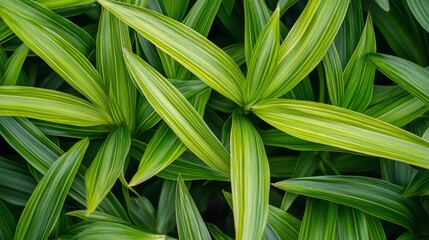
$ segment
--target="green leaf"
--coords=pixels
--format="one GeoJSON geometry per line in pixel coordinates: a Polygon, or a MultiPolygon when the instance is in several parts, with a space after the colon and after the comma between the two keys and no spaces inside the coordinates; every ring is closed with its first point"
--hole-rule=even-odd
{"type": "MultiPolygon", "coordinates": [[[[277,9],[260,33],[255,35],[259,35],[249,58],[247,75],[244,86],[244,100],[246,104],[250,104],[261,97],[265,89],[269,84],[276,69],[277,65],[277,56],[280,44],[279,17],[279,9],[277,9]]],[[[245,6],[246,4],[248,1],[245,1],[245,6]]]]}
{"type": "Polygon", "coordinates": [[[20,83],[20,85],[23,85],[23,82],[19,82],[19,78],[21,73],[22,66],[29,52],[29,48],[24,44],[21,45],[21,46],[16,49],[11,57],[10,57],[5,66],[5,71],[1,73],[3,74],[0,80],[0,85],[3,86],[14,86],[18,84],[16,83],[20,83]]]}
{"type": "Polygon", "coordinates": [[[2,86],[0,89],[0,115],[7,116],[21,116],[59,123],[80,126],[109,125],[111,124],[111,120],[109,116],[99,108],[95,107],[88,102],[72,95],[57,91],[39,88],[11,86],[2,86]]]}
{"type": "MultiPolygon", "coordinates": [[[[271,14],[264,0],[244,0],[243,3],[244,7],[245,23],[244,28],[245,34],[245,38],[244,42],[245,48],[246,62],[250,63],[255,53],[254,49],[257,42],[260,37],[260,35],[270,18],[271,14]]],[[[279,32],[279,27],[277,23],[277,27],[270,31],[275,31],[279,32]]],[[[267,43],[267,48],[271,48],[271,45],[267,43]]],[[[278,20],[279,16],[274,18],[278,19],[272,21],[274,22],[278,20]]],[[[280,39],[272,39],[275,41],[280,39]]],[[[260,47],[264,47],[262,43],[260,47]]]]}
{"type": "Polygon", "coordinates": [[[270,84],[263,94],[263,99],[274,98],[282,95],[289,91],[314,69],[323,57],[330,46],[346,14],[349,0],[330,0],[324,1],[310,0],[306,7],[280,47],[279,54],[278,64],[276,72],[270,84]]]}
{"type": "Polygon", "coordinates": [[[140,230],[130,226],[118,223],[97,221],[89,224],[85,228],[72,238],[74,240],[93,240],[116,239],[138,239],[157,240],[172,239],[164,235],[158,235],[150,233],[144,232],[140,230]]]}
{"type": "Polygon", "coordinates": [[[53,9],[59,9],[63,8],[79,6],[89,4],[96,2],[95,0],[64,0],[60,1],[54,0],[35,0],[39,3],[43,5],[48,8],[53,9]]]}
{"type": "Polygon", "coordinates": [[[233,202],[235,230],[236,239],[257,239],[261,238],[266,224],[268,215],[269,183],[270,176],[268,162],[262,140],[250,121],[240,114],[234,113],[232,120],[231,137],[231,182],[233,202]]]}
{"type": "Polygon", "coordinates": [[[157,232],[162,233],[168,233],[176,227],[175,202],[171,200],[176,198],[176,181],[164,180],[163,183],[158,203],[156,219],[156,228],[157,232]]]}
{"type": "Polygon", "coordinates": [[[355,208],[377,217],[402,226],[410,230],[418,230],[422,224],[422,210],[410,199],[405,198],[400,194],[405,190],[401,187],[382,180],[367,177],[355,176],[321,176],[319,177],[312,177],[292,179],[275,183],[274,186],[283,190],[338,203],[347,206],[355,208]]]}
{"type": "Polygon", "coordinates": [[[389,12],[390,8],[389,0],[375,0],[375,1],[384,11],[389,12]]]}
{"type": "Polygon", "coordinates": [[[429,195],[429,177],[422,173],[418,172],[419,173],[416,173],[412,179],[408,184],[403,195],[406,197],[429,195]]]}
{"type": "Polygon", "coordinates": [[[232,240],[232,238],[223,233],[217,226],[212,224],[208,224],[208,228],[211,234],[214,238],[216,240],[232,240]]]}
{"type": "Polygon", "coordinates": [[[137,92],[126,67],[122,52],[123,47],[131,49],[131,43],[129,29],[127,25],[126,25],[109,12],[105,10],[101,13],[97,36],[97,69],[105,83],[109,88],[109,97],[113,103],[111,109],[113,117],[116,123],[125,122],[131,133],[134,129],[135,125],[135,119],[137,92]]]}
{"type": "Polygon", "coordinates": [[[209,232],[198,210],[198,209],[180,175],[177,181],[176,192],[176,221],[178,233],[180,239],[211,239],[209,232]]]}
{"type": "Polygon", "coordinates": [[[367,224],[369,239],[378,239],[382,240],[386,239],[386,236],[381,222],[379,218],[374,217],[368,214],[365,214],[365,216],[367,224]]]}
{"type": "Polygon", "coordinates": [[[160,49],[168,54],[215,90],[219,92],[239,104],[243,103],[241,88],[244,82],[244,77],[239,68],[229,56],[215,45],[199,34],[184,25],[150,10],[120,3],[103,0],[97,1],[127,24],[145,37],[160,49]]]}
{"type": "Polygon", "coordinates": [[[338,213],[338,204],[331,202],[311,198],[307,198],[305,211],[300,232],[298,239],[302,240],[309,239],[335,239],[335,233],[337,221],[338,213]]]}
{"type": "Polygon", "coordinates": [[[120,125],[106,138],[86,173],[85,177],[85,181],[87,204],[87,213],[88,215],[97,208],[97,207],[113,186],[122,170],[131,145],[131,136],[126,126],[120,125]]]}
{"type": "Polygon", "coordinates": [[[366,220],[366,214],[359,210],[341,205],[338,207],[337,226],[337,233],[338,239],[344,239],[342,240],[353,239],[373,239],[369,238],[368,227],[366,220]]]}
{"type": "Polygon", "coordinates": [[[3,239],[13,239],[14,234],[15,232],[16,224],[15,220],[13,216],[9,210],[4,204],[1,200],[0,203],[0,211],[1,215],[0,222],[0,238],[3,239]]]}
{"type": "Polygon", "coordinates": [[[325,71],[325,75],[327,86],[328,92],[332,105],[340,106],[344,99],[345,84],[344,79],[342,75],[342,70],[341,61],[336,48],[333,43],[322,60],[325,71]]]}
{"type": "Polygon", "coordinates": [[[36,188],[29,200],[21,216],[17,226],[15,238],[13,239],[26,239],[30,238],[43,239],[47,239],[50,233],[53,229],[58,218],[62,207],[64,203],[68,192],[72,184],[74,178],[77,172],[84,154],[89,144],[89,140],[85,139],[77,143],[68,151],[54,162],[53,164],[36,188]]]}
{"type": "Polygon", "coordinates": [[[26,0],[20,1],[9,0],[0,2],[0,15],[7,24],[20,39],[34,52],[39,56],[65,80],[74,88],[86,97],[92,102],[100,107],[104,110],[108,109],[107,89],[93,66],[85,56],[92,49],[93,43],[91,37],[85,32],[69,21],[52,12],[46,8],[32,1],[26,0]]]}
{"type": "Polygon", "coordinates": [[[162,118],[176,134],[186,146],[211,167],[222,172],[229,173],[229,157],[226,150],[204,122],[198,113],[186,99],[163,77],[144,61],[134,54],[124,51],[127,64],[137,86],[145,95],[147,99],[162,118]]]}
{"type": "Polygon", "coordinates": [[[269,212],[267,222],[274,229],[281,239],[286,240],[291,240],[298,239],[299,232],[301,227],[301,221],[300,221],[292,215],[280,209],[270,205],[269,208],[269,212]]]}
{"type": "Polygon", "coordinates": [[[367,55],[368,58],[376,67],[381,72],[399,85],[412,95],[422,101],[429,106],[429,85],[426,84],[426,82],[429,77],[429,72],[422,67],[416,64],[404,59],[394,56],[387,55],[383,54],[378,54],[372,53],[367,55]]]}
{"type": "Polygon", "coordinates": [[[88,216],[86,210],[77,210],[70,212],[66,213],[66,215],[76,217],[86,221],[102,221],[120,223],[127,224],[128,222],[124,220],[106,213],[97,211],[92,212],[91,215],[88,216]]]}
{"type": "Polygon", "coordinates": [[[162,9],[164,14],[169,17],[178,21],[184,20],[183,19],[189,3],[189,0],[160,0],[160,5],[162,9]]]}
{"type": "MultiPolygon", "coordinates": [[[[0,194],[0,199],[4,201],[15,205],[24,206],[27,202],[31,194],[34,190],[37,185],[37,181],[33,178],[28,170],[27,166],[24,166],[18,163],[2,157],[0,157],[0,192],[3,194],[0,194]]],[[[2,239],[8,239],[7,237],[2,239]]]]}
{"type": "Polygon", "coordinates": [[[320,103],[300,101],[298,100],[267,100],[254,106],[252,111],[261,118],[278,129],[294,136],[306,140],[341,148],[348,150],[370,155],[384,157],[427,168],[429,168],[429,164],[425,159],[429,159],[429,142],[426,141],[410,133],[394,126],[361,114],[348,110],[320,103]]]}
{"type": "Polygon", "coordinates": [[[407,0],[408,7],[409,7],[414,16],[423,28],[428,32],[429,32],[429,14],[427,10],[428,8],[429,10],[429,2],[424,0],[407,0]]]}
{"type": "Polygon", "coordinates": [[[137,198],[131,197],[130,200],[129,213],[131,218],[135,224],[136,225],[143,228],[143,229],[147,229],[152,230],[156,228],[156,212],[153,206],[149,200],[145,197],[141,197],[137,198]]]}
{"type": "Polygon", "coordinates": [[[284,16],[282,15],[293,5],[299,1],[300,0],[279,0],[278,2],[280,9],[280,16],[284,16]]]}
{"type": "Polygon", "coordinates": [[[373,85],[375,73],[375,67],[366,59],[365,54],[372,52],[376,52],[376,43],[375,35],[370,14],[368,14],[367,20],[360,40],[343,73],[343,78],[345,82],[345,87],[344,98],[341,106],[353,110],[360,112],[366,109],[370,102],[373,94],[373,85]]]}

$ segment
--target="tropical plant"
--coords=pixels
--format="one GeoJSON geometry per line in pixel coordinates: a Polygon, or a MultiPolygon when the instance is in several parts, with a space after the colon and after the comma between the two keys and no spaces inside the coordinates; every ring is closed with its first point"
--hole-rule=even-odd
{"type": "Polygon", "coordinates": [[[427,112],[429,104],[428,70],[429,56],[429,2],[424,0],[311,0],[307,1],[287,0],[130,0],[114,1],[0,0],[0,133],[2,137],[0,157],[0,239],[212,239],[383,239],[395,237],[405,239],[428,238],[429,124],[427,112]]]}

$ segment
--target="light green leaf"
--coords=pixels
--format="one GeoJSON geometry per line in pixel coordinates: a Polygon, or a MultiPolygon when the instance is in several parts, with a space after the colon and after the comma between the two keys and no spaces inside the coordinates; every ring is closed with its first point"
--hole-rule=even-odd
{"type": "Polygon", "coordinates": [[[118,223],[98,221],[91,223],[82,230],[75,236],[71,240],[94,240],[117,239],[138,239],[157,240],[172,239],[164,235],[158,235],[150,233],[144,232],[140,230],[130,226],[118,223]]]}
{"type": "Polygon", "coordinates": [[[373,85],[375,73],[375,67],[366,59],[365,54],[372,52],[376,52],[376,44],[375,35],[370,14],[368,14],[366,24],[358,44],[343,73],[343,78],[345,82],[345,86],[344,99],[340,106],[360,112],[366,109],[370,102],[373,94],[373,85]]]}
{"type": "Polygon", "coordinates": [[[373,238],[369,238],[368,225],[366,218],[366,214],[359,210],[341,205],[338,207],[337,226],[337,235],[338,239],[344,240],[353,239],[375,239],[373,238]]]}
{"type": "Polygon", "coordinates": [[[428,8],[429,10],[429,2],[425,0],[407,0],[408,7],[409,7],[414,16],[423,28],[428,32],[429,32],[429,14],[427,10],[428,8]]]}
{"type": "MultiPolygon", "coordinates": [[[[146,150],[144,153],[137,171],[129,182],[129,186],[134,186],[147,180],[161,171],[169,165],[184,152],[187,148],[182,142],[168,126],[164,121],[158,128],[148,145],[146,150]]],[[[192,99],[193,104],[201,116],[203,115],[207,101],[210,96],[210,90],[206,90],[192,99]]]]}
{"type": "Polygon", "coordinates": [[[307,198],[305,211],[299,236],[298,240],[315,239],[335,239],[336,222],[338,215],[338,204],[331,202],[311,198],[307,198]]]}
{"type": "Polygon", "coordinates": [[[327,86],[328,92],[332,105],[340,106],[344,99],[345,84],[344,79],[342,75],[342,70],[341,61],[336,48],[333,43],[322,60],[325,71],[325,75],[327,86]]]}
{"type": "Polygon", "coordinates": [[[127,25],[126,25],[108,11],[104,10],[100,17],[97,36],[97,50],[96,54],[97,64],[97,69],[106,85],[109,87],[109,96],[111,103],[112,101],[111,108],[112,116],[116,123],[125,122],[129,130],[132,132],[135,126],[135,119],[137,92],[135,87],[127,71],[122,52],[122,48],[126,48],[131,49],[131,43],[129,29],[127,25]]]}
{"type": "Polygon", "coordinates": [[[406,198],[401,195],[404,189],[401,187],[382,180],[372,178],[357,176],[321,176],[317,177],[312,177],[292,179],[275,183],[274,186],[283,190],[288,191],[337,203],[352,207],[377,217],[402,226],[413,231],[417,231],[425,224],[421,214],[423,210],[410,199],[406,198]]]}
{"type": "Polygon", "coordinates": [[[186,146],[211,167],[222,172],[229,173],[229,157],[226,150],[204,122],[198,113],[186,99],[163,77],[144,61],[134,54],[125,51],[124,53],[128,67],[139,89],[145,94],[146,98],[163,119],[176,134],[186,146]]]}
{"type": "Polygon", "coordinates": [[[211,239],[209,232],[198,210],[198,209],[180,175],[177,181],[176,192],[176,221],[178,233],[180,239],[211,239]]]}
{"type": "MultiPolygon", "coordinates": [[[[260,34],[263,30],[270,18],[271,13],[266,4],[264,0],[244,0],[243,3],[244,7],[245,21],[244,27],[245,29],[245,38],[244,42],[245,48],[246,62],[250,63],[254,55],[254,48],[259,38],[260,34]]],[[[277,29],[272,30],[279,32],[279,28],[277,24],[277,29]]],[[[269,49],[272,45],[267,44],[269,49]]],[[[277,20],[280,17],[276,17],[277,20]]],[[[279,40],[280,39],[274,39],[279,40]]]]}
{"type": "MultiPolygon", "coordinates": [[[[255,100],[259,99],[268,85],[269,85],[277,66],[277,56],[280,44],[279,13],[279,8],[273,14],[263,29],[261,29],[261,33],[257,32],[258,37],[255,41],[255,45],[249,57],[247,75],[244,86],[244,99],[246,104],[252,104],[255,100]]],[[[245,6],[246,4],[248,1],[245,1],[245,6]]]]}
{"type": "Polygon", "coordinates": [[[0,211],[1,215],[0,222],[0,238],[3,239],[13,239],[13,238],[15,232],[16,224],[15,220],[13,216],[9,210],[3,203],[4,202],[0,201],[0,211]]]}
{"type": "Polygon", "coordinates": [[[87,213],[88,215],[97,208],[97,207],[113,186],[122,170],[131,145],[131,136],[126,126],[120,125],[106,138],[86,173],[85,177],[85,181],[87,204],[87,213]]]}
{"type": "Polygon", "coordinates": [[[346,13],[349,2],[348,0],[328,0],[324,1],[310,0],[306,7],[280,47],[278,65],[276,72],[270,84],[263,94],[263,99],[274,98],[282,95],[289,91],[314,69],[323,57],[333,41],[346,13]]]}
{"type": "Polygon", "coordinates": [[[28,170],[27,166],[24,166],[18,163],[2,157],[0,157],[0,199],[6,202],[16,205],[21,206],[25,206],[31,194],[34,190],[38,182],[33,178],[28,170]]]}
{"type": "Polygon", "coordinates": [[[415,97],[419,99],[429,106],[429,85],[426,83],[429,78],[429,72],[422,67],[416,64],[404,59],[394,56],[382,54],[371,53],[367,55],[368,59],[376,66],[378,70],[395,82],[415,97]]]}
{"type": "Polygon", "coordinates": [[[4,68],[4,72],[2,72],[3,75],[1,76],[0,83],[1,86],[14,86],[18,84],[16,83],[21,83],[18,85],[23,85],[23,82],[19,82],[19,78],[21,73],[22,66],[29,52],[29,48],[24,44],[21,45],[21,46],[17,48],[7,62],[4,68]]]}
{"type": "Polygon", "coordinates": [[[30,87],[4,86],[0,88],[0,115],[7,116],[21,116],[59,123],[80,126],[109,125],[111,124],[111,120],[109,116],[99,108],[95,107],[88,102],[72,95],[52,90],[30,87]]]}
{"type": "Polygon", "coordinates": [[[429,142],[426,141],[406,131],[391,125],[359,113],[329,105],[319,103],[294,100],[267,100],[254,106],[252,111],[257,115],[268,123],[281,130],[296,137],[311,141],[365,154],[388,158],[423,167],[429,169],[429,163],[425,160],[429,158],[429,142]]]}
{"type": "Polygon", "coordinates": [[[241,88],[244,82],[244,77],[240,69],[228,55],[212,43],[202,36],[184,25],[150,10],[120,3],[103,0],[98,0],[102,5],[131,27],[141,34],[160,49],[168,54],[212,88],[234,101],[238,103],[243,103],[241,88]]]}
{"type": "Polygon", "coordinates": [[[182,21],[183,19],[189,3],[189,0],[160,0],[160,5],[164,14],[169,17],[173,19],[178,21],[182,21]]]}
{"type": "Polygon", "coordinates": [[[50,233],[53,229],[58,218],[68,192],[71,186],[80,165],[80,163],[89,144],[89,140],[85,139],[77,143],[67,152],[55,161],[36,188],[29,200],[21,216],[17,226],[15,238],[13,239],[28,239],[32,238],[41,239],[47,239],[50,233]]]}
{"type": "Polygon", "coordinates": [[[43,5],[48,8],[53,9],[59,9],[63,8],[79,6],[89,4],[96,2],[96,0],[64,0],[60,1],[56,0],[37,0],[35,1],[43,5]]]}
{"type": "Polygon", "coordinates": [[[280,16],[281,16],[293,5],[299,1],[300,0],[279,0],[278,2],[280,9],[280,16]]]}
{"type": "Polygon", "coordinates": [[[85,56],[92,50],[92,39],[88,34],[69,21],[35,2],[27,0],[20,1],[10,0],[0,2],[0,15],[7,24],[20,39],[34,52],[38,55],[64,79],[74,88],[86,97],[92,102],[100,107],[104,110],[108,110],[107,90],[96,70],[85,56]]]}
{"type": "Polygon", "coordinates": [[[257,239],[261,238],[266,224],[268,215],[269,183],[270,176],[268,162],[262,140],[250,121],[240,114],[234,113],[232,121],[231,136],[231,181],[235,230],[236,239],[257,239]]]}
{"type": "Polygon", "coordinates": [[[66,215],[76,217],[86,221],[102,221],[120,223],[127,224],[128,222],[115,216],[102,212],[97,211],[93,211],[88,217],[86,210],[77,210],[73,211],[66,213],[66,215]]]}
{"type": "Polygon", "coordinates": [[[156,219],[156,228],[157,232],[162,233],[167,233],[174,229],[176,222],[175,209],[175,201],[172,200],[176,198],[176,185],[175,181],[165,180],[164,179],[163,183],[158,203],[156,219]]]}
{"type": "Polygon", "coordinates": [[[389,0],[375,0],[375,1],[384,11],[389,12],[390,8],[389,0]]]}

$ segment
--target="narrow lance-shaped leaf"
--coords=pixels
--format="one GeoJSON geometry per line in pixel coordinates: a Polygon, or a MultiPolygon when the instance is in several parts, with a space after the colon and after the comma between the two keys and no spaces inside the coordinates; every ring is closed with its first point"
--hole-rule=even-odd
{"type": "MultiPolygon", "coordinates": [[[[184,152],[187,148],[182,142],[168,126],[164,121],[159,127],[150,141],[144,153],[137,171],[131,180],[128,186],[134,186],[152,177],[165,168],[184,152]]],[[[203,115],[207,101],[210,96],[210,90],[207,90],[194,98],[192,102],[199,114],[203,115]]]]}
{"type": "Polygon", "coordinates": [[[376,46],[375,35],[370,14],[368,14],[367,20],[360,40],[343,73],[343,78],[345,82],[345,92],[343,101],[341,105],[343,107],[360,112],[366,109],[371,100],[373,89],[373,85],[375,73],[375,69],[370,62],[366,59],[365,54],[376,51],[376,46]]]}
{"type": "Polygon", "coordinates": [[[330,98],[331,104],[336,106],[340,106],[343,101],[344,97],[345,85],[344,79],[342,75],[342,70],[341,61],[334,43],[332,44],[322,61],[324,66],[326,82],[329,96],[330,98]]]}
{"type": "Polygon", "coordinates": [[[114,102],[111,107],[112,116],[117,123],[125,122],[131,133],[134,129],[135,123],[136,104],[137,98],[137,92],[129,74],[123,58],[122,49],[123,47],[131,49],[131,45],[130,34],[127,26],[112,14],[103,9],[100,19],[97,36],[97,69],[105,83],[109,88],[109,98],[114,102]]]}
{"type": "Polygon", "coordinates": [[[144,61],[134,54],[124,51],[124,55],[129,69],[138,88],[143,92],[147,99],[162,118],[176,134],[186,146],[211,167],[217,170],[227,173],[229,172],[229,157],[226,150],[204,122],[200,115],[185,98],[163,77],[144,61]]]}
{"type": "Polygon", "coordinates": [[[215,45],[199,34],[184,25],[150,10],[117,2],[113,2],[104,0],[99,0],[98,2],[150,41],[160,49],[168,54],[181,64],[214,89],[237,103],[243,103],[241,89],[244,82],[244,76],[239,68],[229,56],[215,45]]]}
{"type": "Polygon", "coordinates": [[[257,239],[261,238],[264,231],[268,216],[269,182],[270,176],[268,162],[263,143],[258,133],[249,120],[240,114],[234,113],[233,115],[231,133],[231,181],[233,204],[234,219],[236,235],[236,239],[257,239]]]}
{"type": "Polygon", "coordinates": [[[394,56],[382,54],[371,53],[366,56],[375,65],[378,70],[395,82],[415,97],[419,99],[429,106],[429,86],[427,83],[427,79],[429,79],[429,72],[422,67],[414,63],[404,59],[394,56]]]}
{"type": "Polygon", "coordinates": [[[0,210],[1,214],[0,223],[0,238],[3,239],[13,239],[14,233],[15,233],[16,223],[14,218],[12,214],[6,206],[1,200],[0,202],[0,210]]]}
{"type": "Polygon", "coordinates": [[[268,220],[268,224],[271,225],[278,235],[282,240],[291,240],[298,239],[299,233],[301,226],[301,221],[300,221],[292,215],[283,210],[270,205],[269,208],[268,220]]]}
{"type": "Polygon", "coordinates": [[[429,32],[429,14],[427,10],[428,8],[429,10],[429,2],[425,0],[407,0],[407,3],[410,9],[414,16],[423,28],[428,32],[429,32]]]}
{"type": "Polygon", "coordinates": [[[102,221],[97,221],[92,223],[91,223],[71,239],[76,240],[94,240],[117,239],[139,239],[156,240],[160,240],[173,239],[163,235],[158,235],[141,231],[141,230],[135,228],[124,224],[102,221]]]}
{"type": "Polygon", "coordinates": [[[131,137],[129,131],[126,126],[120,125],[108,136],[99,150],[95,158],[86,172],[85,181],[87,200],[87,215],[94,211],[113,186],[119,176],[120,172],[121,172],[130,148],[131,142],[131,137]]]}
{"type": "Polygon", "coordinates": [[[217,226],[212,224],[208,224],[208,228],[211,234],[214,238],[216,240],[232,240],[232,238],[223,233],[217,226]]]}
{"type": "Polygon", "coordinates": [[[269,20],[271,14],[264,0],[244,0],[243,3],[244,7],[245,21],[244,29],[245,27],[245,38],[244,42],[245,48],[246,62],[250,64],[253,54],[254,56],[254,48],[256,44],[261,33],[269,20]]]}
{"type": "Polygon", "coordinates": [[[336,222],[338,215],[338,204],[331,202],[311,198],[307,198],[305,211],[301,226],[299,237],[298,240],[315,239],[335,239],[335,232],[337,224],[336,222]]]}
{"type": "Polygon", "coordinates": [[[389,0],[375,0],[375,1],[384,11],[388,12],[390,9],[390,7],[389,0]]]}
{"type": "Polygon", "coordinates": [[[53,229],[58,218],[63,205],[74,178],[78,170],[80,163],[89,144],[89,140],[85,139],[77,143],[54,163],[38,185],[29,200],[21,216],[17,226],[16,234],[14,239],[28,239],[32,238],[41,239],[47,239],[50,233],[53,229]]]}
{"type": "MultiPolygon", "coordinates": [[[[342,240],[352,239],[356,238],[357,239],[374,239],[369,237],[369,233],[368,228],[368,224],[366,220],[366,214],[360,210],[349,207],[343,206],[345,205],[340,205],[338,209],[337,223],[337,237],[342,240]]],[[[377,226],[379,225],[373,224],[377,226]]]]}
{"type": "Polygon", "coordinates": [[[9,59],[5,66],[5,70],[0,80],[0,85],[3,86],[14,86],[18,83],[21,85],[25,84],[23,82],[19,82],[19,77],[21,73],[22,66],[29,52],[29,48],[24,44],[23,44],[15,50],[13,54],[9,59]]]}
{"type": "Polygon", "coordinates": [[[279,63],[275,74],[270,84],[263,94],[263,99],[278,97],[284,94],[290,90],[302,80],[309,73],[313,70],[323,57],[330,46],[341,24],[346,13],[349,2],[348,0],[330,0],[324,1],[310,0],[299,18],[291,30],[282,44],[279,51],[279,63]]]}
{"type": "Polygon", "coordinates": [[[209,232],[198,210],[198,209],[180,175],[177,181],[175,207],[176,205],[176,221],[178,233],[180,239],[199,239],[203,240],[207,239],[211,239],[209,232]]]}
{"type": "Polygon", "coordinates": [[[257,39],[255,46],[252,50],[252,54],[249,58],[248,65],[248,71],[244,86],[244,99],[246,104],[250,104],[254,101],[260,98],[266,88],[269,84],[276,69],[277,65],[277,56],[280,44],[279,13],[279,9],[277,8],[264,28],[257,39]]]}
{"type": "Polygon", "coordinates": [[[419,231],[420,226],[426,224],[422,215],[422,209],[411,200],[402,196],[403,188],[382,180],[372,178],[357,176],[321,176],[317,177],[312,177],[292,179],[275,183],[274,186],[280,189],[341,204],[358,209],[372,215],[396,224],[403,226],[408,229],[414,231],[419,231]]]}
{"type": "Polygon", "coordinates": [[[401,129],[373,118],[345,109],[320,103],[300,101],[298,100],[282,100],[269,100],[259,103],[253,107],[252,111],[261,118],[278,129],[292,135],[303,139],[369,155],[384,157],[427,168],[429,168],[429,163],[425,160],[429,158],[429,143],[421,138],[401,129]]]}
{"type": "Polygon", "coordinates": [[[79,6],[89,4],[96,2],[96,0],[64,0],[60,1],[54,0],[35,0],[39,3],[43,5],[48,8],[53,9],[57,9],[71,7],[79,6]]]}
{"type": "Polygon", "coordinates": [[[7,116],[20,116],[58,123],[80,126],[109,125],[111,124],[111,119],[106,113],[99,108],[94,106],[88,102],[72,95],[52,90],[30,87],[4,86],[0,88],[0,115],[7,116]]]}
{"type": "Polygon", "coordinates": [[[367,223],[367,227],[369,238],[370,239],[378,239],[382,240],[386,239],[386,236],[381,222],[379,218],[374,217],[368,214],[365,214],[365,218],[367,223]]]}
{"type": "Polygon", "coordinates": [[[83,44],[92,44],[87,42],[82,42],[81,38],[91,38],[88,34],[64,18],[54,13],[35,2],[26,0],[22,1],[8,0],[0,2],[0,15],[7,24],[20,39],[34,52],[39,56],[65,80],[74,88],[86,97],[92,102],[107,112],[107,90],[96,70],[85,56],[84,54],[89,53],[90,47],[83,44]]]}
{"type": "Polygon", "coordinates": [[[175,226],[176,219],[175,218],[175,201],[172,201],[172,199],[175,199],[176,189],[176,181],[164,180],[163,183],[159,199],[157,208],[156,223],[156,228],[157,232],[162,233],[166,233],[171,231],[175,226]]]}

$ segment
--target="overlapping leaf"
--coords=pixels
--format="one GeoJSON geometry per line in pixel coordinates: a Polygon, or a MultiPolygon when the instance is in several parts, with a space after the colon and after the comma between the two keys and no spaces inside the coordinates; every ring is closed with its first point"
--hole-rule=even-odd
{"type": "Polygon", "coordinates": [[[429,14],[427,10],[429,7],[429,2],[424,0],[407,0],[407,3],[410,9],[414,16],[423,28],[428,32],[429,32],[429,14]]]}
{"type": "Polygon", "coordinates": [[[336,233],[336,222],[338,215],[338,204],[331,202],[311,198],[307,198],[305,210],[299,236],[299,240],[312,239],[335,239],[336,233]]]}

